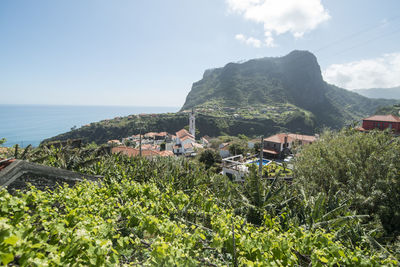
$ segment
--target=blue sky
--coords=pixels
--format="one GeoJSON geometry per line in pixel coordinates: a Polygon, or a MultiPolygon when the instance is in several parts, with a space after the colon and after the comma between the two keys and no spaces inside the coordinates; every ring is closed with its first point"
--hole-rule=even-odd
{"type": "Polygon", "coordinates": [[[42,0],[1,0],[0,5],[0,104],[110,105],[157,106],[181,106],[193,83],[201,78],[205,69],[223,66],[228,63],[262,57],[282,56],[295,49],[309,50],[317,56],[325,79],[329,82],[350,89],[374,87],[390,87],[400,85],[400,0],[369,1],[363,0],[209,0],[196,1],[182,0],[119,1],[99,0],[70,0],[66,1],[42,0]]]}

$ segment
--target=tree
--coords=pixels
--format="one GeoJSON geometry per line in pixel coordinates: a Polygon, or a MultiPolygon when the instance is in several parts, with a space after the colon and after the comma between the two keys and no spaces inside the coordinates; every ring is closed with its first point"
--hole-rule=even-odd
{"type": "Polygon", "coordinates": [[[303,147],[296,160],[294,174],[309,194],[315,196],[321,192],[332,198],[342,197],[351,200],[353,210],[360,214],[367,214],[371,216],[371,222],[378,219],[387,235],[394,237],[400,235],[400,175],[400,140],[389,133],[374,131],[367,134],[347,129],[338,133],[330,132],[325,132],[317,142],[303,147]]]}
{"type": "Polygon", "coordinates": [[[229,151],[231,155],[237,155],[244,154],[246,151],[246,146],[245,148],[242,144],[236,143],[234,143],[229,146],[229,151]]]}
{"type": "Polygon", "coordinates": [[[205,164],[207,169],[211,168],[210,167],[214,166],[214,164],[221,162],[221,156],[215,151],[211,149],[207,149],[200,153],[199,162],[201,162],[205,164]]]}
{"type": "Polygon", "coordinates": [[[124,141],[123,141],[125,146],[130,147],[136,147],[136,142],[129,139],[124,139],[124,141]]]}
{"type": "Polygon", "coordinates": [[[3,138],[1,139],[0,140],[0,145],[4,144],[6,141],[6,140],[7,139],[3,138]]]}
{"type": "Polygon", "coordinates": [[[160,144],[160,151],[165,151],[166,149],[166,142],[164,142],[160,144]]]}
{"type": "Polygon", "coordinates": [[[259,153],[260,152],[261,144],[262,143],[258,142],[254,144],[254,148],[253,148],[255,153],[259,153]]]}
{"type": "Polygon", "coordinates": [[[242,134],[240,134],[239,133],[238,138],[243,140],[245,141],[248,141],[249,139],[246,135],[242,134]]]}

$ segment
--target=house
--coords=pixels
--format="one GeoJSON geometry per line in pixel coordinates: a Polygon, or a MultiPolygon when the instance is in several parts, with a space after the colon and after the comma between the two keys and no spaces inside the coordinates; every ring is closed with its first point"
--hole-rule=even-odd
{"type": "Polygon", "coordinates": [[[144,133],[144,137],[148,139],[161,140],[165,140],[168,134],[167,132],[149,132],[145,134],[144,133]]]}
{"type": "Polygon", "coordinates": [[[160,149],[160,147],[156,145],[150,144],[142,144],[141,146],[142,150],[152,150],[159,151],[160,149]]]}
{"type": "Polygon", "coordinates": [[[304,135],[288,133],[280,133],[275,135],[274,135],[264,139],[263,142],[263,153],[265,157],[276,158],[281,158],[290,153],[291,148],[296,144],[301,145],[310,144],[316,141],[316,136],[304,135]]]}
{"type": "Polygon", "coordinates": [[[367,131],[377,129],[382,130],[389,129],[393,130],[394,133],[399,134],[400,134],[400,117],[393,115],[375,115],[370,117],[363,119],[362,125],[363,126],[358,128],[358,130],[363,131],[367,131]]]}
{"type": "Polygon", "coordinates": [[[185,150],[184,146],[190,143],[195,143],[195,140],[193,135],[189,133],[186,129],[181,129],[180,131],[176,132],[176,135],[175,144],[173,148],[174,155],[175,154],[180,155],[185,154],[185,150]]]}
{"type": "Polygon", "coordinates": [[[230,156],[229,147],[230,143],[223,143],[219,145],[219,153],[222,159],[226,158],[230,156]]]}
{"type": "Polygon", "coordinates": [[[174,156],[174,153],[172,151],[166,150],[165,151],[161,151],[160,150],[159,155],[163,157],[170,156],[174,156]]]}

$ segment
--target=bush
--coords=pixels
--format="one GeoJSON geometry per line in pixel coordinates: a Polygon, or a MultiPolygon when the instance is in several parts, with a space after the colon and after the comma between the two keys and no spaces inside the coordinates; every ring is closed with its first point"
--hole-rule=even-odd
{"type": "Polygon", "coordinates": [[[309,146],[305,146],[296,160],[295,169],[295,174],[302,184],[312,196],[322,191],[330,197],[336,196],[338,192],[341,197],[350,199],[352,203],[351,207],[359,214],[372,215],[371,220],[379,219],[387,235],[391,237],[399,236],[400,230],[400,140],[387,132],[373,132],[366,134],[351,130],[343,130],[338,133],[328,132],[324,133],[319,141],[309,146]]]}
{"type": "Polygon", "coordinates": [[[221,156],[215,151],[211,149],[207,149],[203,151],[202,151],[199,158],[199,162],[203,163],[205,164],[207,169],[208,169],[215,165],[213,164],[220,163],[221,161],[221,156]]]}

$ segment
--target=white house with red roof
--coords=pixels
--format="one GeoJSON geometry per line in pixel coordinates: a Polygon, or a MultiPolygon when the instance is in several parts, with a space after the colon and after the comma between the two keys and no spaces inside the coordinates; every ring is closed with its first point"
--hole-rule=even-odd
{"type": "Polygon", "coordinates": [[[176,135],[175,144],[173,148],[173,150],[174,154],[181,155],[186,153],[187,152],[185,148],[189,148],[189,144],[194,143],[195,143],[195,139],[193,135],[189,133],[186,129],[181,129],[180,131],[176,132],[176,135]]]}

